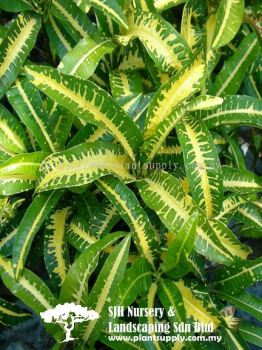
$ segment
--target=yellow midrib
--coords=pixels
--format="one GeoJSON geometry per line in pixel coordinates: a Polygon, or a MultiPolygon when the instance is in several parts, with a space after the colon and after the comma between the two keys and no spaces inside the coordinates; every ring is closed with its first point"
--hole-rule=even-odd
{"type": "MultiPolygon", "coordinates": [[[[23,25],[24,25],[19,35],[13,40],[14,39],[9,38],[9,44],[5,53],[3,57],[4,61],[0,65],[0,79],[1,79],[9,68],[11,64],[14,64],[15,59],[18,55],[22,48],[25,44],[26,41],[29,37],[33,29],[37,22],[36,19],[32,18],[25,24],[26,19],[22,16],[24,15],[19,15],[17,21],[17,25],[20,30],[23,25]]],[[[17,32],[16,34],[13,35],[17,35],[17,32]]]]}

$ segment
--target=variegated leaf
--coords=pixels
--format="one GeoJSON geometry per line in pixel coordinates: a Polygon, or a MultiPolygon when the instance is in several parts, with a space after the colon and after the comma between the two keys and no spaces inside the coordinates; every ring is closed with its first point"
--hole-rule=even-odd
{"type": "Polygon", "coordinates": [[[185,285],[185,283],[182,279],[175,283],[176,287],[178,288],[182,296],[183,301],[186,312],[186,318],[194,317],[192,318],[196,321],[201,322],[208,324],[212,322],[215,330],[220,324],[221,320],[217,316],[214,311],[211,304],[205,305],[205,303],[208,303],[208,298],[205,302],[199,298],[195,295],[190,287],[185,285]]]}
{"type": "Polygon", "coordinates": [[[147,215],[134,194],[124,183],[117,179],[112,177],[98,180],[97,185],[116,207],[120,215],[129,226],[131,231],[134,233],[134,237],[137,248],[141,253],[149,262],[153,266],[156,258],[158,245],[156,239],[154,231],[147,215]]]}
{"type": "Polygon", "coordinates": [[[135,154],[141,142],[141,135],[139,129],[126,113],[120,108],[107,92],[99,88],[93,83],[75,77],[63,75],[54,69],[46,67],[34,66],[27,66],[25,70],[28,76],[37,87],[54,100],[69,110],[78,117],[107,130],[114,135],[123,146],[132,159],[135,159],[135,154]]]}
{"type": "Polygon", "coordinates": [[[9,158],[17,153],[23,153],[27,152],[28,140],[25,131],[17,120],[4,106],[0,105],[0,150],[1,154],[0,159],[4,160],[9,158]]]}
{"type": "Polygon", "coordinates": [[[17,17],[8,30],[7,34],[3,40],[0,45],[0,98],[2,98],[6,91],[11,85],[15,80],[19,72],[29,53],[34,46],[40,27],[40,19],[38,15],[31,13],[20,13],[17,17]]]}
{"type": "Polygon", "coordinates": [[[52,191],[44,193],[37,194],[27,209],[16,234],[13,250],[12,264],[13,264],[15,278],[19,278],[25,265],[25,261],[29,252],[32,242],[37,232],[48,215],[57,203],[63,193],[56,191],[52,191]]]}
{"type": "Polygon", "coordinates": [[[76,304],[86,304],[87,302],[89,290],[88,289],[88,282],[89,278],[96,267],[98,263],[100,255],[104,249],[110,246],[120,239],[124,234],[119,232],[108,235],[95,243],[91,246],[85,249],[74,262],[70,268],[66,276],[61,289],[59,300],[62,302],[69,302],[73,300],[76,304]]]}
{"type": "Polygon", "coordinates": [[[94,310],[100,314],[100,318],[91,322],[86,326],[83,326],[81,330],[82,338],[85,343],[96,340],[98,338],[101,331],[108,319],[108,309],[117,287],[118,287],[124,276],[128,255],[130,240],[130,236],[127,236],[120,244],[116,246],[105,262],[88,297],[88,305],[94,310]]]}
{"type": "Polygon", "coordinates": [[[121,178],[125,181],[131,181],[135,179],[128,171],[129,157],[125,154],[120,145],[96,141],[98,142],[81,144],[65,151],[55,153],[47,157],[39,169],[39,180],[37,188],[37,192],[53,189],[78,186],[84,185],[89,183],[100,177],[104,176],[108,174],[112,174],[121,178]]]}
{"type": "Polygon", "coordinates": [[[161,71],[174,72],[186,65],[191,57],[191,52],[186,42],[180,34],[175,30],[173,26],[156,14],[148,12],[139,11],[130,13],[127,18],[128,30],[122,32],[122,36],[118,36],[118,40],[121,44],[126,45],[128,44],[130,40],[137,38],[142,42],[150,56],[161,71]]]}
{"type": "Polygon", "coordinates": [[[228,166],[222,166],[222,174],[224,189],[233,192],[240,194],[243,194],[253,192],[257,192],[261,191],[262,187],[262,181],[260,177],[249,171],[240,170],[238,169],[232,168],[228,166]]]}
{"type": "Polygon", "coordinates": [[[205,124],[200,120],[190,115],[183,119],[183,122],[179,123],[176,128],[179,141],[182,147],[186,172],[188,178],[193,199],[205,212],[209,219],[219,213],[222,202],[222,191],[223,185],[222,180],[220,163],[216,149],[211,136],[205,124]]]}
{"type": "Polygon", "coordinates": [[[128,24],[124,14],[118,1],[116,0],[89,0],[89,4],[95,8],[102,11],[105,14],[110,17],[115,21],[125,28],[127,29],[128,28],[128,24]]]}
{"type": "Polygon", "coordinates": [[[44,254],[45,264],[53,284],[57,287],[62,285],[69,267],[69,258],[67,248],[65,241],[65,232],[66,220],[69,213],[70,207],[66,207],[62,209],[57,209],[49,218],[46,223],[44,239],[44,254]]]}
{"type": "Polygon", "coordinates": [[[262,101],[246,96],[226,96],[223,103],[218,107],[214,109],[206,111],[200,111],[196,113],[200,118],[204,121],[208,128],[214,128],[218,126],[225,125],[248,125],[256,127],[262,128],[262,101]]]}
{"type": "Polygon", "coordinates": [[[47,157],[48,153],[42,152],[36,152],[32,153],[19,154],[14,156],[0,165],[0,195],[12,195],[16,193],[24,192],[34,188],[36,184],[38,177],[38,170],[40,165],[43,160],[47,157]]]}
{"type": "Polygon", "coordinates": [[[223,66],[219,73],[216,76],[215,81],[213,85],[210,90],[211,94],[223,97],[227,95],[233,95],[237,93],[246,73],[248,69],[251,65],[256,59],[258,54],[259,48],[259,40],[254,32],[246,36],[242,41],[232,56],[228,60],[224,62],[223,66]]]}
{"type": "Polygon", "coordinates": [[[152,101],[149,106],[145,123],[145,132],[144,137],[146,139],[153,135],[157,127],[172,111],[180,102],[191,96],[201,89],[205,71],[205,65],[202,59],[202,55],[199,55],[187,66],[174,76],[170,78],[168,82],[162,85],[156,93],[152,101]]]}
{"type": "Polygon", "coordinates": [[[195,205],[190,197],[184,193],[181,182],[173,176],[162,171],[157,171],[148,173],[146,178],[137,182],[138,187],[142,198],[151,209],[155,210],[161,220],[171,232],[175,233],[180,228],[182,224],[188,220],[194,211],[199,211],[199,219],[196,231],[197,233],[197,237],[195,243],[195,250],[199,253],[207,257],[211,260],[226,264],[232,264],[233,260],[232,254],[224,248],[217,238],[203,212],[195,205]]]}
{"type": "Polygon", "coordinates": [[[257,258],[259,259],[253,260],[241,261],[236,263],[230,267],[224,267],[216,271],[214,275],[214,280],[213,284],[218,291],[224,292],[230,295],[236,295],[251,285],[261,280],[262,278],[262,258],[257,258]]]}
{"type": "Polygon", "coordinates": [[[52,128],[46,111],[45,111],[41,97],[39,91],[31,83],[24,79],[17,79],[12,87],[8,90],[7,95],[9,101],[12,106],[19,116],[22,121],[32,132],[37,142],[43,151],[50,151],[55,152],[57,149],[57,142],[52,128]]]}
{"type": "Polygon", "coordinates": [[[116,98],[137,94],[139,94],[143,92],[142,81],[140,74],[136,71],[132,72],[127,72],[115,71],[117,70],[110,72],[110,84],[113,97],[116,98]]]}
{"type": "Polygon", "coordinates": [[[58,68],[62,73],[66,74],[75,75],[83,79],[88,79],[92,75],[96,68],[101,58],[106,54],[110,53],[114,50],[116,46],[112,41],[112,39],[108,38],[103,35],[99,34],[93,34],[81,39],[75,47],[67,53],[64,56],[58,68]]]}
{"type": "Polygon", "coordinates": [[[244,11],[244,0],[221,0],[219,6],[216,17],[216,26],[214,38],[213,43],[213,47],[216,48],[222,47],[232,40],[238,31],[242,22],[243,15],[244,11]]]}
{"type": "Polygon", "coordinates": [[[66,238],[71,245],[81,252],[85,250],[91,245],[95,243],[96,243],[97,239],[95,235],[90,233],[89,230],[89,226],[87,222],[81,217],[75,216],[68,225],[66,231],[66,238]]]}
{"type": "Polygon", "coordinates": [[[156,9],[160,12],[164,11],[168,9],[181,4],[187,1],[185,0],[154,0],[154,5],[156,9]]]}
{"type": "Polygon", "coordinates": [[[52,0],[51,13],[61,21],[65,28],[68,32],[74,39],[76,41],[80,40],[80,39],[85,37],[89,34],[95,32],[95,27],[86,15],[79,8],[74,2],[73,0],[67,0],[66,2],[62,0],[52,0]]]}
{"type": "Polygon", "coordinates": [[[5,326],[10,326],[18,324],[18,323],[27,321],[30,318],[31,314],[27,312],[17,305],[13,303],[7,301],[2,298],[0,298],[0,324],[4,325],[5,326]]]}

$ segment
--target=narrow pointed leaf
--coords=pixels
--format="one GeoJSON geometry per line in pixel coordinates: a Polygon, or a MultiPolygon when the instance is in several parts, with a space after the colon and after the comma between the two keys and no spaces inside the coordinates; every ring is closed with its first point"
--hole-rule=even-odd
{"type": "Polygon", "coordinates": [[[61,197],[62,193],[57,191],[50,192],[42,193],[36,196],[28,208],[22,220],[17,232],[14,244],[12,262],[14,270],[15,276],[17,278],[20,276],[25,264],[25,262],[33,240],[37,232],[48,215],[61,197]]]}
{"type": "Polygon", "coordinates": [[[68,225],[66,231],[66,237],[69,243],[78,250],[82,252],[83,251],[87,249],[90,245],[94,244],[97,240],[96,236],[90,233],[89,226],[87,222],[81,217],[75,216],[68,225]]]}
{"type": "Polygon", "coordinates": [[[251,203],[245,203],[245,204],[241,206],[237,209],[237,213],[234,216],[237,220],[248,225],[255,227],[262,233],[262,221],[261,212],[255,204],[251,203]]]}
{"type": "Polygon", "coordinates": [[[123,183],[119,180],[115,178],[105,178],[97,181],[97,185],[111,201],[116,207],[119,213],[124,220],[129,226],[131,231],[134,232],[134,237],[136,245],[138,249],[141,253],[149,262],[153,267],[157,251],[158,245],[156,240],[154,231],[147,215],[143,208],[141,206],[133,192],[123,183]]]}
{"type": "Polygon", "coordinates": [[[211,94],[223,97],[227,95],[233,95],[237,93],[248,69],[251,65],[256,60],[259,49],[259,40],[254,32],[246,36],[237,48],[233,55],[224,63],[222,69],[217,75],[214,83],[210,90],[211,94]]]}
{"type": "Polygon", "coordinates": [[[191,96],[200,90],[202,83],[204,75],[205,70],[205,66],[203,61],[201,55],[196,58],[187,66],[182,70],[174,76],[170,78],[168,82],[162,85],[156,93],[152,101],[149,106],[145,123],[145,138],[152,136],[160,122],[164,120],[180,102],[191,96]]]}
{"type": "Polygon", "coordinates": [[[170,8],[174,7],[183,3],[187,1],[185,0],[154,0],[154,5],[156,9],[160,12],[161,12],[170,8]]]}
{"type": "Polygon", "coordinates": [[[61,286],[65,278],[67,271],[69,267],[69,258],[67,248],[65,241],[65,230],[66,220],[69,213],[69,207],[64,208],[56,210],[49,218],[46,223],[44,239],[44,257],[47,270],[53,283],[57,286],[61,286]]]}
{"type": "MultiPolygon", "coordinates": [[[[142,198],[147,205],[157,213],[161,220],[171,232],[176,233],[184,222],[188,220],[194,211],[198,210],[196,206],[193,203],[191,198],[184,193],[181,183],[173,176],[167,173],[159,171],[156,171],[148,174],[148,177],[137,182],[137,188],[138,186],[142,198]]],[[[212,260],[222,263],[228,264],[232,264],[233,260],[232,256],[220,243],[208,222],[208,221],[203,212],[202,213],[199,208],[199,219],[196,231],[197,235],[195,246],[196,251],[212,260]]]]}
{"type": "Polygon", "coordinates": [[[128,24],[124,14],[117,0],[89,0],[89,4],[95,8],[102,11],[105,14],[110,17],[115,21],[122,26],[127,29],[128,28],[128,24]]]}
{"type": "Polygon", "coordinates": [[[189,181],[192,197],[196,202],[205,212],[209,219],[219,213],[222,202],[223,187],[220,162],[218,156],[217,151],[213,142],[212,137],[204,123],[200,120],[189,115],[189,116],[183,119],[183,122],[179,123],[176,128],[179,141],[182,147],[187,177],[189,181]]]}
{"type": "Polygon", "coordinates": [[[17,120],[4,106],[0,105],[0,151],[6,153],[8,158],[17,153],[27,153],[28,140],[24,130],[20,124],[17,120]]]}
{"type": "Polygon", "coordinates": [[[27,312],[15,304],[7,301],[1,298],[0,299],[0,323],[5,326],[10,326],[18,324],[18,323],[27,321],[30,318],[31,314],[27,312]]]}
{"type": "Polygon", "coordinates": [[[218,11],[216,17],[216,26],[214,38],[213,43],[213,47],[216,48],[222,47],[232,40],[238,31],[240,27],[242,20],[244,12],[244,0],[221,0],[219,6],[218,11]]]}
{"type": "Polygon", "coordinates": [[[138,11],[140,12],[130,14],[127,18],[128,26],[128,30],[123,32],[123,35],[118,37],[118,41],[126,46],[129,41],[138,37],[145,47],[148,53],[155,63],[158,68],[162,71],[173,72],[183,67],[188,61],[191,55],[190,50],[186,42],[180,34],[175,30],[173,26],[156,14],[148,12],[138,11]]]}
{"type": "Polygon", "coordinates": [[[37,14],[28,13],[22,14],[17,16],[0,45],[0,99],[4,95],[6,91],[11,85],[15,80],[21,68],[32,48],[34,47],[37,35],[40,28],[40,19],[37,14]]]}
{"type": "Polygon", "coordinates": [[[100,34],[98,35],[88,36],[80,40],[77,45],[64,56],[58,68],[62,73],[66,74],[75,75],[79,77],[84,79],[88,79],[94,72],[99,62],[104,56],[104,55],[112,52],[115,48],[115,46],[110,38],[105,37],[100,34]]]}
{"type": "Polygon", "coordinates": [[[47,157],[39,169],[39,179],[37,191],[46,191],[50,189],[64,188],[84,185],[89,183],[100,177],[104,176],[108,174],[112,174],[121,178],[125,181],[130,181],[134,179],[132,175],[128,171],[129,157],[125,154],[120,145],[104,142],[91,143],[87,143],[76,146],[65,151],[55,153],[47,157]]]}
{"type": "Polygon", "coordinates": [[[232,168],[228,166],[222,166],[222,174],[224,189],[233,192],[240,194],[243,194],[253,192],[257,192],[261,191],[262,187],[262,181],[260,177],[249,171],[240,170],[238,169],[232,168]]]}
{"type": "Polygon", "coordinates": [[[214,128],[218,126],[225,125],[248,125],[260,128],[262,128],[262,101],[246,96],[228,96],[224,98],[224,102],[218,107],[214,109],[206,111],[200,111],[196,113],[199,117],[201,117],[209,129],[214,128]]]}
{"type": "Polygon", "coordinates": [[[38,179],[38,170],[42,161],[47,157],[48,153],[42,152],[36,152],[32,153],[19,154],[14,156],[5,162],[0,165],[0,195],[10,195],[22,192],[27,191],[34,188],[38,179]]]}
{"type": "Polygon", "coordinates": [[[198,212],[194,212],[187,222],[186,221],[168,248],[163,262],[165,271],[171,270],[177,266],[180,262],[182,264],[186,260],[194,246],[196,235],[196,231],[198,216],[198,212]]]}
{"type": "Polygon", "coordinates": [[[224,300],[225,300],[236,307],[242,310],[255,317],[257,320],[262,321],[262,299],[255,296],[247,292],[243,292],[235,295],[236,296],[229,295],[228,291],[223,293],[222,292],[216,291],[218,297],[224,300]]]}
{"type": "Polygon", "coordinates": [[[245,261],[237,262],[231,267],[224,267],[217,271],[214,275],[214,280],[213,284],[218,291],[232,295],[238,295],[242,291],[254,283],[259,282],[262,278],[262,258],[259,258],[255,260],[249,260],[245,261]]]}
{"type": "Polygon", "coordinates": [[[141,142],[141,135],[139,129],[126,113],[118,106],[107,92],[99,88],[93,83],[74,77],[63,75],[52,68],[36,66],[28,66],[24,69],[32,82],[36,86],[51,98],[66,108],[78,117],[107,130],[115,136],[133,160],[134,155],[141,142]]]}
{"type": "Polygon", "coordinates": [[[108,319],[108,308],[116,290],[123,278],[125,272],[128,255],[130,240],[130,236],[127,236],[120,244],[116,246],[111,254],[110,254],[101,270],[91,291],[88,300],[88,305],[94,310],[100,314],[100,318],[89,323],[85,328],[83,326],[83,338],[84,342],[91,341],[97,339],[102,329],[105,325],[108,319]]]}
{"type": "Polygon", "coordinates": [[[9,89],[7,93],[8,99],[10,103],[19,116],[22,121],[32,132],[37,142],[43,151],[50,151],[55,152],[57,148],[57,142],[54,134],[46,111],[43,106],[43,102],[40,95],[39,91],[29,82],[24,79],[17,79],[14,85],[9,89]]]}
{"type": "Polygon", "coordinates": [[[89,293],[88,286],[88,282],[89,278],[96,267],[99,261],[99,257],[103,250],[111,245],[121,238],[124,234],[119,232],[108,235],[84,250],[74,262],[70,268],[66,276],[62,286],[59,299],[61,303],[73,301],[77,304],[83,304],[87,303],[88,293],[89,293]]]}

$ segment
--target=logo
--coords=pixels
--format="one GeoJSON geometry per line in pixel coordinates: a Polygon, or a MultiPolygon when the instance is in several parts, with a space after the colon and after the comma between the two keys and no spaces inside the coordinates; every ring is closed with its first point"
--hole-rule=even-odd
{"type": "Polygon", "coordinates": [[[78,338],[71,337],[71,333],[74,328],[76,323],[81,323],[86,321],[98,319],[100,315],[96,311],[90,310],[86,307],[82,307],[81,305],[77,305],[73,303],[67,303],[63,304],[58,304],[55,308],[46,310],[46,311],[40,313],[41,318],[43,319],[45,323],[52,323],[61,324],[65,332],[66,338],[59,343],[67,342],[78,338]]]}

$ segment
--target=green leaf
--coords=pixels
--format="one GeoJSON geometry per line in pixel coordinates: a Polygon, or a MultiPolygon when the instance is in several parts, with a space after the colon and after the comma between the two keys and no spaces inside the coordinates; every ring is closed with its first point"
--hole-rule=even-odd
{"type": "Polygon", "coordinates": [[[244,11],[244,0],[221,0],[219,6],[216,17],[216,26],[214,38],[213,43],[213,47],[216,48],[222,47],[232,40],[238,31],[242,22],[244,11]]]}
{"type": "Polygon", "coordinates": [[[0,195],[12,195],[18,193],[27,191],[34,188],[38,177],[38,170],[41,163],[46,157],[49,153],[41,152],[36,152],[32,153],[19,154],[14,156],[0,165],[0,195]]]}
{"type": "Polygon", "coordinates": [[[45,29],[46,29],[49,40],[50,45],[52,52],[54,52],[62,59],[66,53],[72,49],[74,45],[74,41],[58,21],[52,16],[51,12],[48,13],[48,18],[45,24],[45,29]]]}
{"type": "Polygon", "coordinates": [[[214,220],[209,220],[209,222],[214,232],[219,240],[222,244],[235,258],[246,259],[249,254],[252,253],[252,249],[248,246],[244,244],[241,243],[234,234],[224,223],[219,221],[220,220],[212,219],[214,220]]]}
{"type": "Polygon", "coordinates": [[[228,166],[222,166],[222,174],[224,189],[233,192],[240,194],[243,194],[253,192],[258,192],[261,190],[262,186],[262,181],[260,177],[249,171],[240,170],[238,169],[232,168],[228,166]]]}
{"type": "Polygon", "coordinates": [[[261,211],[252,203],[245,203],[237,209],[237,213],[234,216],[237,220],[250,226],[254,227],[262,233],[262,222],[261,211]]]}
{"type": "Polygon", "coordinates": [[[103,250],[110,246],[122,237],[125,234],[121,232],[117,232],[106,236],[84,250],[76,259],[70,268],[64,280],[60,293],[59,301],[63,303],[72,301],[76,303],[82,305],[87,303],[88,295],[88,282],[89,278],[96,267],[99,261],[99,257],[103,250]]]}
{"type": "Polygon", "coordinates": [[[28,313],[17,305],[13,303],[7,301],[1,298],[0,299],[0,324],[4,325],[5,326],[10,326],[18,324],[18,323],[27,321],[30,317],[32,315],[28,313]]]}
{"type": "Polygon", "coordinates": [[[173,26],[158,15],[150,12],[139,11],[136,13],[132,12],[127,16],[128,30],[122,32],[122,36],[118,36],[117,38],[120,43],[124,45],[128,44],[130,40],[137,38],[142,42],[151,58],[152,58],[158,68],[162,71],[173,73],[188,63],[191,53],[189,48],[186,42],[180,34],[175,30],[173,26]]]}
{"type": "Polygon", "coordinates": [[[240,333],[245,340],[249,343],[253,344],[261,348],[262,346],[262,332],[261,327],[255,325],[248,322],[242,321],[239,329],[240,333]]]}
{"type": "Polygon", "coordinates": [[[255,317],[257,320],[262,321],[262,299],[255,296],[246,292],[245,291],[235,295],[236,296],[229,295],[228,291],[224,293],[217,291],[215,291],[219,298],[225,300],[229,303],[242,310],[255,317]]]}
{"type": "Polygon", "coordinates": [[[11,2],[8,0],[0,0],[0,9],[1,9],[8,12],[18,12],[22,11],[31,10],[33,9],[32,5],[29,0],[19,0],[11,1],[11,2]]]}
{"type": "Polygon", "coordinates": [[[10,291],[38,314],[43,311],[50,309],[55,306],[57,302],[54,296],[44,282],[32,272],[26,269],[24,270],[23,275],[16,279],[11,265],[11,261],[0,256],[0,265],[1,277],[5,285],[10,291]]]}
{"type": "Polygon", "coordinates": [[[227,95],[233,95],[237,93],[240,87],[242,81],[248,69],[251,65],[256,59],[258,54],[259,48],[259,40],[255,33],[253,33],[246,36],[242,41],[232,56],[224,63],[222,68],[216,76],[215,81],[213,85],[210,90],[211,94],[223,97],[227,95]]]}
{"type": "Polygon", "coordinates": [[[46,67],[36,66],[26,66],[25,71],[32,82],[36,86],[51,98],[66,108],[78,117],[107,130],[114,135],[133,160],[135,158],[135,154],[141,142],[141,135],[139,129],[136,125],[130,118],[117,104],[107,92],[99,88],[93,83],[75,77],[63,75],[54,69],[46,67]]]}
{"type": "Polygon", "coordinates": [[[54,286],[61,286],[65,278],[67,271],[69,267],[69,258],[67,248],[65,241],[65,230],[66,220],[69,213],[70,207],[66,207],[62,209],[58,209],[50,216],[46,222],[44,238],[44,254],[45,264],[51,280],[54,286]]]}
{"type": "Polygon", "coordinates": [[[0,105],[0,145],[1,157],[3,160],[9,158],[17,153],[23,153],[27,152],[28,140],[24,130],[20,124],[17,120],[4,106],[0,105]]]}
{"type": "Polygon", "coordinates": [[[158,244],[156,240],[155,233],[147,215],[143,208],[142,208],[135,195],[124,183],[117,179],[112,177],[98,180],[96,183],[99,189],[104,192],[104,193],[115,206],[120,215],[129,226],[131,231],[134,233],[134,238],[137,248],[141,253],[149,262],[153,266],[157,254],[158,244]]]}
{"type": "Polygon", "coordinates": [[[219,333],[222,337],[222,341],[226,348],[226,349],[231,350],[249,350],[249,348],[246,343],[242,336],[239,332],[233,332],[229,329],[225,327],[221,327],[219,330],[219,333]]]}
{"type": "Polygon", "coordinates": [[[65,188],[84,185],[89,183],[100,177],[104,176],[108,174],[112,174],[121,178],[125,181],[131,181],[135,178],[128,172],[129,157],[125,154],[120,145],[114,144],[107,142],[97,142],[93,143],[87,143],[76,146],[65,151],[55,153],[47,157],[39,169],[39,180],[37,188],[37,192],[46,191],[50,189],[65,188]]]}
{"type": "Polygon", "coordinates": [[[88,79],[94,72],[99,62],[104,56],[106,54],[111,53],[115,49],[115,45],[111,39],[100,34],[98,35],[91,35],[81,39],[75,47],[67,53],[64,56],[58,68],[62,73],[71,75],[75,75],[83,79],[88,79]]]}
{"type": "Polygon", "coordinates": [[[160,12],[164,11],[170,8],[174,7],[183,3],[187,1],[188,0],[154,0],[154,5],[156,9],[160,12]]]}
{"type": "Polygon", "coordinates": [[[190,218],[183,225],[174,239],[169,246],[163,261],[164,269],[166,272],[174,268],[179,264],[184,264],[192,250],[194,246],[196,235],[196,230],[198,218],[198,212],[194,212],[190,218]]]}
{"type": "Polygon", "coordinates": [[[212,110],[208,111],[200,111],[196,113],[205,123],[209,129],[214,128],[218,126],[225,125],[248,125],[260,128],[262,128],[262,101],[257,99],[252,98],[247,96],[226,96],[222,105],[212,110]]]}
{"type": "Polygon", "coordinates": [[[61,21],[65,28],[72,37],[77,41],[87,36],[87,34],[93,33],[96,30],[95,27],[89,19],[72,0],[67,0],[66,2],[62,0],[52,0],[51,13],[61,21]]]}
{"type": "Polygon", "coordinates": [[[57,142],[50,123],[47,113],[44,108],[42,99],[39,92],[31,83],[24,79],[17,79],[14,85],[8,90],[7,95],[9,101],[12,106],[19,116],[22,121],[31,131],[37,142],[43,151],[50,151],[55,152],[57,148],[57,142]]]}
{"type": "Polygon", "coordinates": [[[186,314],[183,299],[179,289],[177,287],[175,283],[169,280],[161,280],[159,289],[158,289],[157,293],[159,297],[161,302],[165,308],[167,310],[171,310],[171,307],[172,308],[174,312],[174,316],[172,316],[172,314],[168,312],[168,318],[172,325],[175,321],[180,323],[185,322],[186,318],[186,314]]]}
{"type": "Polygon", "coordinates": [[[57,191],[50,192],[42,193],[36,195],[34,199],[29,206],[23,218],[16,234],[15,242],[14,242],[12,262],[15,273],[15,277],[18,278],[21,274],[22,271],[33,240],[37,232],[40,228],[42,224],[53,208],[56,205],[62,194],[61,192],[57,191]]]}
{"type": "Polygon", "coordinates": [[[142,81],[140,74],[136,71],[130,72],[124,72],[115,70],[111,72],[109,76],[110,80],[110,84],[113,97],[116,98],[127,96],[135,94],[139,94],[143,92],[142,81]]]}
{"type": "Polygon", "coordinates": [[[126,267],[130,241],[130,236],[127,236],[120,244],[116,246],[105,262],[90,293],[88,300],[88,305],[94,310],[99,313],[100,317],[99,319],[89,323],[86,327],[83,327],[82,337],[85,343],[88,341],[89,343],[97,339],[103,327],[107,324],[108,316],[108,306],[111,305],[111,301],[115,293],[117,288],[122,280],[123,279],[126,267]]]}
{"type": "Polygon", "coordinates": [[[102,11],[105,14],[122,26],[127,29],[128,28],[128,24],[124,14],[117,0],[88,0],[89,4],[95,8],[102,11]]]}
{"type": "MultiPolygon", "coordinates": [[[[117,293],[114,299],[114,305],[118,305],[126,308],[130,305],[136,300],[137,296],[142,296],[149,288],[152,282],[152,270],[150,265],[145,258],[140,258],[126,271],[124,279],[121,283],[117,293]]],[[[116,322],[116,320],[113,321],[116,322]]]]}
{"type": "Polygon", "coordinates": [[[30,13],[22,13],[17,16],[15,20],[10,27],[6,35],[0,45],[0,98],[2,98],[7,90],[12,84],[15,80],[20,70],[28,55],[34,46],[40,27],[40,19],[38,15],[30,13]]]}
{"type": "Polygon", "coordinates": [[[106,198],[102,201],[101,205],[100,210],[95,212],[91,217],[89,221],[89,231],[97,237],[103,236],[105,234],[110,232],[111,230],[120,219],[120,215],[118,213],[114,203],[112,203],[106,198]]]}
{"type": "Polygon", "coordinates": [[[95,235],[91,234],[89,231],[89,226],[87,222],[81,217],[77,216],[75,216],[71,221],[67,227],[66,233],[66,237],[69,243],[78,250],[82,252],[82,251],[86,250],[89,246],[95,243],[96,243],[97,239],[95,235]]]}
{"type": "Polygon", "coordinates": [[[262,258],[257,258],[259,259],[237,262],[231,267],[224,267],[215,272],[214,276],[214,280],[213,284],[218,291],[233,296],[238,295],[242,291],[254,283],[262,279],[262,258]]]}
{"type": "Polygon", "coordinates": [[[170,174],[160,171],[154,171],[156,172],[149,173],[146,178],[137,182],[137,188],[138,186],[142,198],[149,208],[155,210],[161,220],[171,232],[176,233],[180,228],[190,217],[195,211],[199,211],[199,219],[196,231],[197,233],[197,237],[195,243],[195,249],[198,253],[207,257],[211,260],[226,264],[232,264],[233,260],[231,253],[226,250],[217,238],[204,214],[193,202],[191,198],[185,194],[180,181],[170,174]]]}
{"type": "Polygon", "coordinates": [[[182,20],[181,25],[181,34],[186,40],[190,48],[194,51],[201,45],[201,42],[206,31],[203,30],[206,20],[207,13],[206,2],[199,0],[187,0],[183,10],[182,20]]]}
{"type": "Polygon", "coordinates": [[[193,317],[194,321],[202,322],[206,324],[213,323],[214,330],[219,326],[221,322],[216,313],[214,309],[212,304],[208,303],[208,299],[202,300],[194,293],[194,289],[187,286],[183,280],[179,280],[178,282],[175,282],[176,287],[178,288],[182,296],[183,301],[186,312],[186,317],[188,318],[193,317]]]}
{"type": "Polygon", "coordinates": [[[221,221],[226,224],[228,224],[233,215],[237,209],[239,207],[244,203],[251,199],[249,198],[251,197],[246,198],[248,197],[241,195],[232,193],[228,195],[227,195],[224,200],[222,204],[222,207],[220,212],[216,217],[217,220],[221,221]]]}
{"type": "Polygon", "coordinates": [[[214,217],[220,210],[222,202],[223,187],[220,162],[212,137],[204,123],[200,120],[189,115],[183,119],[183,121],[178,124],[176,128],[178,138],[182,147],[186,172],[193,198],[200,207],[206,214],[208,218],[214,217]]]}

